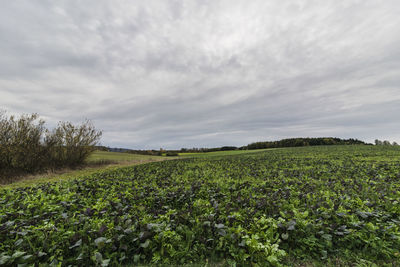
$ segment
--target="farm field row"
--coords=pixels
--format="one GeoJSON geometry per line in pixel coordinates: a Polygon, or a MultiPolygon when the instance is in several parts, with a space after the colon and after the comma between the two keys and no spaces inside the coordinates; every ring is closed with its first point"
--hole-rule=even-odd
{"type": "Polygon", "coordinates": [[[332,146],[279,149],[256,153],[181,159],[113,169],[75,179],[15,189],[0,189],[0,265],[10,265],[20,263],[39,263],[90,266],[94,265],[113,266],[124,264],[189,264],[206,262],[212,259],[228,265],[249,266],[274,266],[305,262],[327,264],[338,259],[347,264],[366,264],[391,265],[400,263],[400,149],[393,147],[359,146],[332,146]]]}
{"type": "Polygon", "coordinates": [[[99,172],[102,172],[106,170],[115,170],[122,166],[131,166],[153,162],[174,159],[171,157],[166,157],[146,155],[142,155],[116,152],[94,151],[89,157],[86,162],[87,164],[78,168],[74,169],[69,168],[52,171],[46,173],[42,173],[27,175],[20,177],[15,182],[11,183],[0,184],[0,188],[17,188],[21,187],[32,186],[43,183],[52,182],[56,182],[94,175],[99,172]]]}
{"type": "Polygon", "coordinates": [[[218,156],[236,155],[241,154],[260,152],[265,150],[247,150],[225,151],[221,151],[205,153],[180,153],[178,157],[155,156],[116,152],[101,151],[97,150],[92,153],[86,161],[87,165],[76,169],[63,169],[52,172],[27,175],[18,179],[15,182],[11,183],[0,184],[0,188],[16,188],[28,186],[49,182],[55,182],[82,177],[86,177],[106,170],[111,170],[123,166],[130,166],[159,161],[183,158],[213,157],[218,156]]]}
{"type": "Polygon", "coordinates": [[[164,158],[160,156],[145,155],[126,153],[115,152],[101,151],[96,151],[91,154],[87,160],[88,163],[110,162],[114,163],[127,162],[142,162],[144,163],[152,161],[158,161],[164,158]]]}
{"type": "Polygon", "coordinates": [[[198,157],[206,158],[218,156],[229,156],[245,154],[254,153],[258,153],[266,151],[272,149],[256,149],[254,150],[239,150],[221,151],[209,152],[189,153],[179,153],[179,156],[181,157],[185,157],[200,158],[198,157]]]}

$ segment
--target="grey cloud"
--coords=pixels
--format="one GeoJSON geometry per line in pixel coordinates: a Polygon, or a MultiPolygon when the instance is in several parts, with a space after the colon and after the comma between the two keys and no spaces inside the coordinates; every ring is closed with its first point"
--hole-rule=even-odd
{"type": "Polygon", "coordinates": [[[378,137],[400,142],[398,114],[400,65],[400,2],[393,0],[383,2],[375,0],[338,2],[334,1],[156,1],[56,1],[20,1],[5,2],[0,11],[0,107],[15,113],[39,112],[53,125],[60,120],[80,121],[90,117],[104,132],[102,143],[106,145],[137,148],[170,148],[230,145],[242,145],[253,141],[302,136],[331,136],[360,138],[369,142],[378,137]]]}

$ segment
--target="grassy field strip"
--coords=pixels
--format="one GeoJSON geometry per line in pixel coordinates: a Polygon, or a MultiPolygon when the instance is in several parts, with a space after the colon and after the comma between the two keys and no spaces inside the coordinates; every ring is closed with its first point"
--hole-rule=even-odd
{"type": "Polygon", "coordinates": [[[144,155],[125,153],[115,152],[99,151],[95,151],[89,156],[88,161],[90,163],[95,163],[101,161],[107,160],[115,162],[134,161],[134,162],[143,161],[147,162],[151,160],[159,160],[164,157],[158,156],[144,155]]]}
{"type": "Polygon", "coordinates": [[[43,174],[29,175],[22,177],[19,181],[9,184],[0,184],[0,188],[9,189],[35,185],[43,183],[64,181],[71,179],[77,179],[86,177],[103,172],[104,171],[115,170],[122,167],[131,166],[153,162],[174,159],[170,157],[153,156],[132,154],[115,152],[95,151],[89,157],[87,161],[89,165],[78,169],[65,169],[43,174]]]}
{"type": "Polygon", "coordinates": [[[247,150],[241,150],[221,151],[209,152],[189,153],[179,153],[179,157],[194,157],[198,158],[199,157],[203,157],[222,156],[239,155],[243,154],[256,153],[264,152],[264,151],[277,149],[278,148],[273,148],[271,149],[267,149],[247,150]]]}
{"type": "Polygon", "coordinates": [[[152,162],[167,160],[189,158],[202,158],[222,156],[238,155],[261,152],[265,151],[270,149],[261,149],[259,150],[248,150],[226,151],[220,151],[204,153],[180,153],[178,157],[172,157],[158,156],[123,153],[118,152],[96,151],[91,154],[87,160],[88,166],[75,170],[68,169],[60,170],[43,174],[29,175],[25,176],[18,181],[10,184],[0,184],[0,188],[15,188],[27,186],[33,186],[37,184],[51,182],[57,182],[67,180],[69,179],[82,178],[107,170],[113,170],[120,167],[131,166],[152,162]]]}

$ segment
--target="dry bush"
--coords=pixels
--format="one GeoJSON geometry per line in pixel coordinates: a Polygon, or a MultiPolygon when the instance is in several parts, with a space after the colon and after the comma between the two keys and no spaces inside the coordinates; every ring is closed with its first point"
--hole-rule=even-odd
{"type": "Polygon", "coordinates": [[[95,148],[101,138],[102,132],[97,130],[89,120],[84,121],[81,125],[74,125],[69,122],[60,122],[56,128],[51,131],[44,126],[45,122],[36,114],[26,115],[22,115],[18,118],[14,116],[8,116],[3,110],[0,114],[0,177],[8,176],[12,173],[18,174],[23,173],[32,173],[49,169],[56,169],[66,167],[71,167],[83,164],[85,160],[95,148]]]}

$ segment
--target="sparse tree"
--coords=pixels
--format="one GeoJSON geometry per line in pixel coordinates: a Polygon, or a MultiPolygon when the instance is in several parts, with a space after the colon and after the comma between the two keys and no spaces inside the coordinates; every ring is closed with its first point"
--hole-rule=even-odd
{"type": "Polygon", "coordinates": [[[375,145],[383,145],[383,142],[378,139],[375,139],[375,145]]]}
{"type": "Polygon", "coordinates": [[[391,144],[388,140],[384,140],[383,143],[383,145],[388,146],[392,145],[391,144]]]}
{"type": "Polygon", "coordinates": [[[95,129],[94,125],[88,119],[80,125],[74,125],[70,122],[59,122],[58,127],[53,130],[48,136],[46,140],[48,143],[55,144],[51,154],[54,162],[59,166],[60,165],[75,166],[83,163],[84,161],[95,148],[102,134],[102,132],[95,129]]]}
{"type": "Polygon", "coordinates": [[[0,176],[11,173],[26,172],[30,173],[51,168],[53,169],[68,166],[75,166],[84,163],[85,160],[94,149],[100,139],[102,132],[97,130],[91,122],[87,120],[80,125],[74,125],[69,122],[60,122],[57,128],[51,131],[45,128],[45,122],[39,118],[38,114],[22,115],[17,118],[14,116],[7,116],[5,111],[0,111],[0,176]]]}
{"type": "Polygon", "coordinates": [[[23,115],[16,119],[13,115],[7,118],[4,111],[1,116],[0,129],[0,137],[1,155],[3,168],[10,168],[30,172],[36,171],[42,169],[45,161],[45,149],[42,143],[42,138],[46,130],[44,126],[44,121],[39,119],[37,114],[27,115],[23,115]]]}

